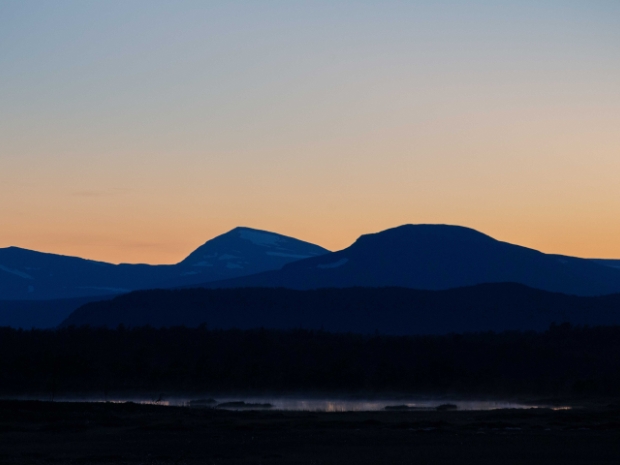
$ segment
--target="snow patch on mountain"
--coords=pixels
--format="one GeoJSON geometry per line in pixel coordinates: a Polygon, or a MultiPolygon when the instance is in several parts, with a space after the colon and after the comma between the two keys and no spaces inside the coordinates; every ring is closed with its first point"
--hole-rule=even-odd
{"type": "Polygon", "coordinates": [[[253,231],[255,230],[240,229],[239,234],[240,238],[252,242],[253,244],[268,247],[275,245],[282,240],[281,236],[276,234],[265,232],[253,231]]]}
{"type": "Polygon", "coordinates": [[[112,287],[98,286],[80,286],[76,288],[79,289],[87,289],[92,290],[103,291],[113,293],[127,293],[131,291],[131,289],[125,288],[112,287]]]}
{"type": "Polygon", "coordinates": [[[279,252],[273,252],[269,251],[265,253],[267,254],[266,255],[282,257],[292,258],[299,259],[304,259],[310,257],[314,255],[307,255],[295,254],[279,252]]]}
{"type": "Polygon", "coordinates": [[[28,274],[17,270],[11,269],[7,267],[0,265],[0,270],[13,274],[25,279],[33,280],[34,278],[28,274]]]}
{"type": "Polygon", "coordinates": [[[323,264],[317,265],[317,268],[324,269],[336,268],[342,266],[348,262],[348,258],[344,258],[335,262],[327,264],[323,264]]]}

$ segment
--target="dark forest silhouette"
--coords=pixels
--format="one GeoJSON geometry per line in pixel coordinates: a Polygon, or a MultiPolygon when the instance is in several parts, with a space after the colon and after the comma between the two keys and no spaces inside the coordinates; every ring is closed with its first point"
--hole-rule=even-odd
{"type": "Polygon", "coordinates": [[[401,288],[360,288],[301,290],[260,288],[234,289],[197,289],[137,291],[108,301],[88,303],[70,315],[63,325],[85,325],[115,328],[120,324],[130,327],[149,325],[155,327],[179,326],[196,327],[204,323],[213,329],[249,329],[262,327],[272,329],[323,329],[336,332],[370,333],[378,330],[384,334],[403,335],[477,331],[531,330],[544,331],[552,323],[569,322],[573,324],[608,325],[620,325],[620,294],[596,297],[573,296],[543,291],[512,283],[496,283],[439,291],[418,290],[401,288]]]}
{"type": "Polygon", "coordinates": [[[88,393],[102,396],[114,392],[154,393],[165,392],[189,393],[222,392],[280,393],[306,392],[443,394],[504,396],[513,395],[617,395],[620,389],[620,327],[575,327],[564,324],[552,326],[544,333],[528,332],[481,333],[399,337],[378,335],[335,334],[322,331],[210,330],[205,327],[156,329],[147,327],[131,329],[66,328],[58,330],[30,330],[0,329],[0,388],[3,394],[34,394],[50,396],[72,393],[88,393]]]}

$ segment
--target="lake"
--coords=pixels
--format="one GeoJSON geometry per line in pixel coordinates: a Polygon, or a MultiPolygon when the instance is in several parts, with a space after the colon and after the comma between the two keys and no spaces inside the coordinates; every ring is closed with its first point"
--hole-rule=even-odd
{"type": "MultiPolygon", "coordinates": [[[[536,405],[509,401],[487,400],[462,400],[446,398],[377,398],[369,399],[328,397],[248,396],[225,396],[212,398],[202,397],[174,396],[159,395],[150,397],[131,396],[119,397],[58,397],[54,400],[60,402],[108,402],[119,403],[128,402],[169,406],[187,406],[199,408],[223,408],[233,410],[261,410],[335,412],[378,411],[384,410],[388,407],[394,410],[412,411],[419,410],[433,410],[441,406],[445,409],[470,411],[474,410],[481,411],[504,409],[550,408],[556,410],[569,408],[546,405],[536,405]]],[[[22,400],[50,400],[50,398],[36,397],[23,397],[22,400]]]]}

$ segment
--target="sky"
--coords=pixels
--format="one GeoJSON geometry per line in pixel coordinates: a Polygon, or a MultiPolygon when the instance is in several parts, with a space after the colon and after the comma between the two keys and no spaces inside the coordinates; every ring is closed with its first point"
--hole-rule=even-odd
{"type": "Polygon", "coordinates": [[[496,238],[547,252],[585,257],[620,258],[620,2],[613,0],[294,1],[26,0],[0,0],[0,247],[13,246],[113,262],[176,263],[205,241],[240,225],[287,234],[337,251],[350,245],[360,235],[407,223],[445,223],[472,227],[496,238]]]}

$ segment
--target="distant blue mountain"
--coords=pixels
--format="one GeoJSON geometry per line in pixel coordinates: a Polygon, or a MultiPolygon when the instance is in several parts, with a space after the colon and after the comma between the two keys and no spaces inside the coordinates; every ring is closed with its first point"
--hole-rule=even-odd
{"type": "Polygon", "coordinates": [[[609,266],[615,268],[619,268],[620,270],[620,260],[614,259],[592,259],[590,260],[594,262],[602,265],[609,266]]]}
{"type": "Polygon", "coordinates": [[[15,328],[21,328],[27,330],[32,328],[43,329],[51,329],[56,327],[69,315],[78,308],[87,303],[94,302],[102,302],[113,298],[115,296],[111,294],[104,296],[93,296],[68,299],[34,300],[4,300],[0,301],[0,327],[8,326],[15,328]]]}
{"type": "Polygon", "coordinates": [[[227,233],[210,240],[193,252],[185,259],[174,267],[176,276],[163,283],[166,287],[179,286],[202,283],[205,277],[210,281],[226,279],[232,276],[243,276],[257,273],[267,270],[276,270],[293,261],[315,257],[330,253],[329,251],[319,246],[290,237],[270,232],[243,227],[238,227],[227,233]]]}
{"type": "Polygon", "coordinates": [[[118,294],[128,292],[132,290],[151,286],[155,283],[166,279],[173,271],[171,266],[118,265],[72,257],[38,252],[14,247],[0,249],[0,299],[52,299],[81,297],[93,295],[118,294]]]}
{"type": "Polygon", "coordinates": [[[469,228],[445,225],[405,225],[374,234],[363,235],[352,245],[342,251],[290,263],[279,270],[217,282],[205,283],[203,287],[216,288],[255,287],[280,287],[294,289],[340,288],[357,286],[370,287],[394,286],[419,289],[438,290],[488,283],[512,282],[543,290],[578,295],[600,295],[620,292],[620,269],[590,260],[558,255],[549,255],[527,248],[499,241],[469,228]]]}
{"type": "Polygon", "coordinates": [[[247,228],[236,228],[207,242],[178,264],[158,266],[140,265],[116,265],[77,258],[41,253],[12,247],[0,250],[0,326],[49,327],[59,323],[75,309],[88,302],[108,299],[116,295],[139,289],[197,287],[223,288],[258,287],[278,287],[301,290],[324,288],[365,287],[399,287],[430,290],[441,290],[488,283],[516,283],[547,291],[586,296],[620,293],[620,260],[589,260],[550,254],[499,241],[469,228],[444,225],[406,225],[378,233],[361,236],[352,246],[338,252],[330,253],[321,247],[278,234],[247,228]]]}
{"type": "MultiPolygon", "coordinates": [[[[239,227],[208,241],[179,263],[175,265],[135,265],[125,264],[117,265],[73,257],[44,253],[13,247],[0,249],[0,300],[68,299],[104,295],[115,295],[138,289],[181,286],[241,276],[280,268],[289,262],[303,258],[319,256],[329,252],[318,246],[279,234],[248,228],[239,227]]],[[[3,306],[0,302],[0,315],[3,306]]]]}

